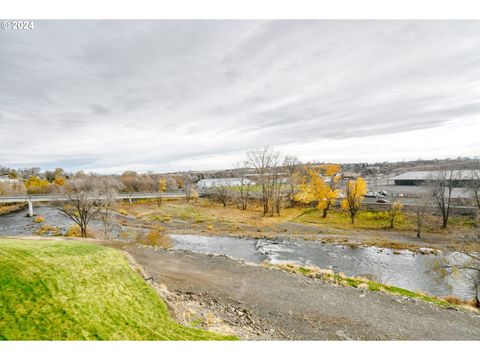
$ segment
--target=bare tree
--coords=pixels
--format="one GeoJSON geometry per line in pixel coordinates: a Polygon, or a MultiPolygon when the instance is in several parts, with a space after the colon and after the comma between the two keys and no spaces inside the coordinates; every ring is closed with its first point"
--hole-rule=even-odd
{"type": "Polygon", "coordinates": [[[430,181],[431,188],[433,197],[441,212],[442,216],[442,228],[446,228],[448,224],[452,197],[452,192],[454,187],[457,186],[461,177],[461,170],[440,170],[434,172],[430,181]]]}
{"type": "Polygon", "coordinates": [[[460,242],[458,251],[463,257],[457,261],[453,260],[453,263],[446,265],[447,268],[460,270],[464,272],[465,276],[470,282],[474,294],[475,306],[480,308],[480,229],[477,228],[463,236],[460,242]]]}
{"type": "Polygon", "coordinates": [[[184,182],[183,186],[184,188],[186,200],[187,203],[189,203],[191,199],[192,190],[192,186],[191,182],[187,179],[185,179],[184,182]]]}
{"type": "Polygon", "coordinates": [[[284,160],[283,166],[286,173],[287,185],[287,192],[286,196],[289,201],[289,206],[293,206],[294,202],[294,197],[295,193],[296,185],[299,179],[299,175],[298,172],[300,164],[299,160],[293,156],[286,156],[284,160]]]}
{"type": "Polygon", "coordinates": [[[189,179],[186,178],[183,185],[185,193],[186,201],[188,204],[192,199],[196,199],[195,200],[198,198],[198,194],[194,187],[193,182],[189,179]]]}
{"type": "Polygon", "coordinates": [[[282,189],[282,185],[280,177],[280,153],[275,151],[270,147],[266,146],[255,150],[247,152],[247,161],[248,165],[254,168],[261,190],[261,197],[263,208],[263,216],[268,214],[273,216],[276,212],[279,216],[282,205],[282,200],[283,196],[282,189]]]}
{"type": "Polygon", "coordinates": [[[261,190],[261,197],[263,208],[263,215],[267,215],[269,211],[271,204],[271,186],[269,186],[269,172],[271,168],[272,158],[274,157],[278,157],[278,153],[276,153],[268,146],[247,152],[247,159],[248,165],[252,167],[255,171],[261,190]]]}
{"type": "Polygon", "coordinates": [[[269,179],[269,186],[271,186],[271,190],[272,198],[271,202],[270,215],[272,216],[276,215],[280,216],[284,203],[284,190],[283,192],[284,184],[284,180],[282,177],[280,172],[282,163],[279,153],[276,153],[279,155],[272,157],[271,169],[269,179]]]}
{"type": "Polygon", "coordinates": [[[114,224],[112,216],[116,201],[117,192],[122,188],[122,184],[119,180],[109,177],[103,177],[98,180],[96,185],[98,190],[99,196],[99,200],[97,204],[98,208],[98,216],[102,222],[103,228],[103,239],[109,239],[111,235],[113,228],[114,224]]]}
{"type": "Polygon", "coordinates": [[[471,170],[471,179],[470,179],[467,187],[471,190],[474,196],[478,209],[480,209],[480,170],[471,170]]]}
{"type": "Polygon", "coordinates": [[[420,239],[424,220],[424,216],[426,211],[427,205],[427,201],[424,195],[420,197],[415,199],[414,204],[414,209],[416,221],[416,232],[417,232],[416,236],[420,239]]]}
{"type": "Polygon", "coordinates": [[[245,176],[245,172],[240,169],[246,165],[242,166],[239,162],[234,167],[234,175],[238,178],[240,183],[236,190],[232,192],[232,195],[238,208],[242,210],[246,210],[247,209],[252,185],[252,181],[245,176]]]}
{"type": "Polygon", "coordinates": [[[218,185],[213,188],[214,194],[217,200],[225,207],[227,206],[229,201],[230,201],[231,196],[231,192],[230,187],[224,184],[219,184],[221,185],[218,185]]]}
{"type": "Polygon", "coordinates": [[[79,180],[70,181],[65,187],[63,193],[66,199],[64,202],[60,202],[57,204],[57,208],[62,215],[72,220],[80,227],[81,237],[87,238],[87,227],[92,218],[98,213],[98,209],[99,193],[92,181],[88,179],[81,179],[79,180]]]}

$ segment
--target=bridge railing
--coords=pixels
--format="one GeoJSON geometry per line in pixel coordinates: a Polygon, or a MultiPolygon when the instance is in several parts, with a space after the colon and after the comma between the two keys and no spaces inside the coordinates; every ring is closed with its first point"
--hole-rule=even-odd
{"type": "MultiPolygon", "coordinates": [[[[44,202],[53,201],[59,201],[66,200],[67,196],[59,194],[54,195],[46,194],[45,195],[39,194],[32,194],[28,195],[6,196],[0,196],[0,203],[19,202],[32,202],[46,201],[44,202]]],[[[184,197],[186,193],[179,191],[177,192],[165,192],[161,193],[159,192],[151,193],[153,192],[143,193],[118,193],[116,196],[117,199],[142,199],[164,197],[164,198],[173,197],[184,197]]],[[[106,196],[98,196],[94,198],[103,199],[106,196]]]]}

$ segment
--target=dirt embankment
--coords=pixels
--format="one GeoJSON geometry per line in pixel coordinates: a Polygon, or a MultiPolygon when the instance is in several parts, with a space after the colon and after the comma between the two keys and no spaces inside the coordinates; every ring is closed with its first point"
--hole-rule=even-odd
{"type": "Polygon", "coordinates": [[[339,340],[480,340],[480,316],[476,313],[445,309],[423,301],[409,298],[347,287],[333,286],[322,281],[282,271],[244,264],[221,256],[209,256],[180,251],[167,251],[139,246],[132,246],[125,249],[145,271],[145,276],[149,278],[168,302],[179,321],[192,325],[202,326],[212,330],[236,334],[245,339],[339,340]]]}
{"type": "Polygon", "coordinates": [[[27,204],[23,203],[16,203],[14,204],[0,204],[0,215],[4,215],[18,211],[19,211],[27,207],[27,204]]]}

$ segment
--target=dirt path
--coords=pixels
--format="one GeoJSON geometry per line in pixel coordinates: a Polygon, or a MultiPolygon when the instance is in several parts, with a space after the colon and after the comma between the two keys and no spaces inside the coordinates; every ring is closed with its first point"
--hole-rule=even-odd
{"type": "Polygon", "coordinates": [[[157,286],[167,286],[169,290],[205,305],[211,306],[218,316],[227,317],[229,322],[235,321],[248,329],[247,334],[257,334],[259,339],[344,340],[350,339],[367,340],[463,340],[470,339],[480,340],[480,315],[472,313],[443,309],[423,301],[347,287],[338,287],[300,275],[248,265],[219,256],[211,256],[179,251],[165,251],[136,246],[126,249],[154,280],[157,286]]]}

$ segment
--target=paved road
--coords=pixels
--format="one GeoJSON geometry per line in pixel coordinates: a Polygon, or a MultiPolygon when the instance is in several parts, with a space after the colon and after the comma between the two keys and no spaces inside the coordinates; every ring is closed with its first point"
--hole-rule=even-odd
{"type": "Polygon", "coordinates": [[[313,279],[277,270],[269,270],[261,267],[247,265],[222,257],[215,257],[187,252],[154,250],[150,248],[134,247],[127,250],[149,275],[153,275],[156,282],[166,284],[169,289],[183,293],[204,294],[207,303],[211,299],[224,304],[241,304],[264,331],[273,332],[280,339],[324,340],[328,339],[337,340],[359,339],[378,340],[480,340],[480,315],[468,312],[444,309],[425,302],[391,295],[346,287],[338,287],[313,279]]]}

